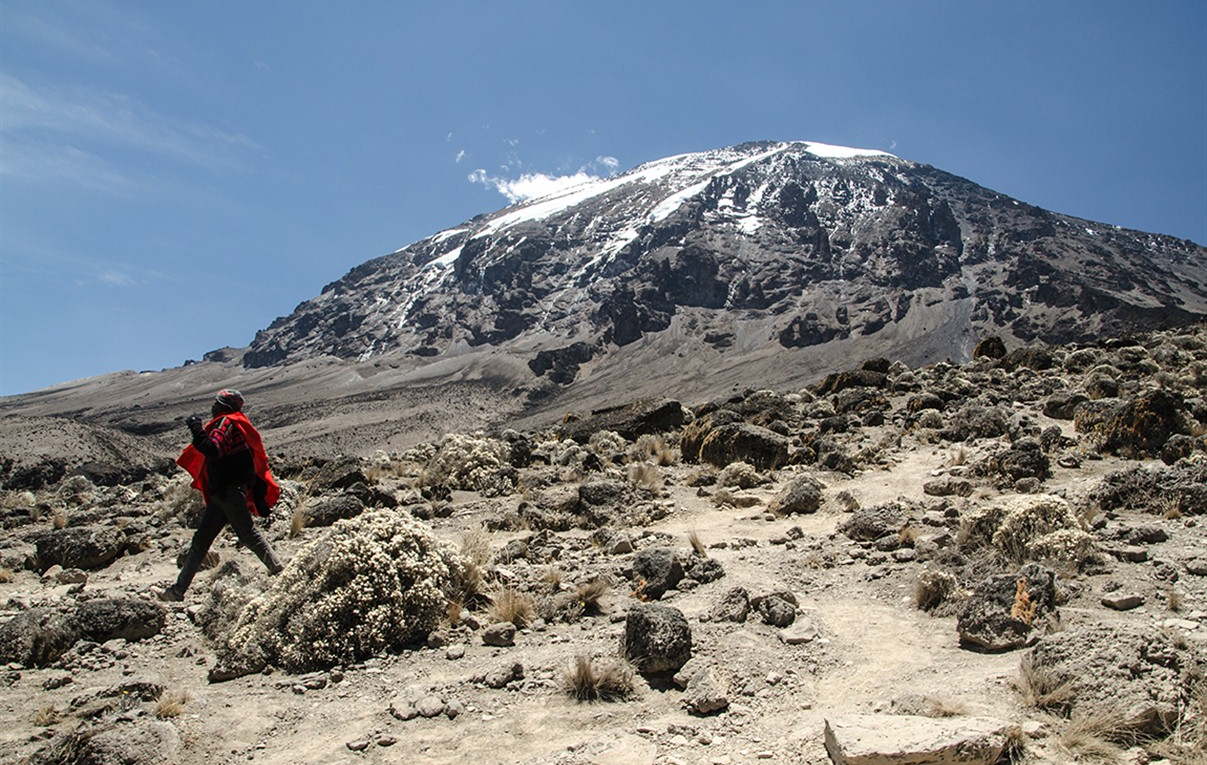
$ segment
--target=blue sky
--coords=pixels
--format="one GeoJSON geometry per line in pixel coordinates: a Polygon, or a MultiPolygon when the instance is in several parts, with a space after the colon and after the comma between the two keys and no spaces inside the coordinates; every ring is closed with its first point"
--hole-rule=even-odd
{"type": "Polygon", "coordinates": [[[170,368],[218,347],[245,345],[264,327],[358,264],[507,203],[529,181],[583,173],[602,176],[655,158],[756,140],[806,140],[887,150],[1061,213],[1207,242],[1207,3],[1197,0],[1155,2],[932,0],[768,1],[442,2],[115,2],[111,0],[0,0],[0,395],[106,372],[170,368]]]}

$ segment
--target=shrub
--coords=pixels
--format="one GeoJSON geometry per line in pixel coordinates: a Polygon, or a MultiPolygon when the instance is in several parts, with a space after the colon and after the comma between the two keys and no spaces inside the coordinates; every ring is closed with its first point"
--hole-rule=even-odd
{"type": "Polygon", "coordinates": [[[228,645],[235,652],[251,645],[262,650],[266,659],[294,672],[359,661],[388,649],[397,649],[423,637],[446,616],[447,595],[463,587],[466,566],[451,545],[438,541],[428,528],[404,511],[372,510],[352,519],[337,521],[328,532],[300,551],[274,582],[271,590],[245,607],[228,645]]]}
{"type": "Polygon", "coordinates": [[[749,489],[760,485],[764,482],[763,478],[753,466],[743,461],[727,464],[720,472],[718,479],[718,484],[723,487],[736,487],[742,489],[749,489]]]}
{"type": "Polygon", "coordinates": [[[993,544],[1010,560],[1021,562],[1036,557],[1036,542],[1055,531],[1067,530],[1080,532],[1077,520],[1068,502],[1056,495],[1036,495],[1007,499],[1002,503],[1003,517],[992,538],[993,544]]]}
{"type": "Polygon", "coordinates": [[[579,701],[610,701],[627,699],[633,695],[635,672],[631,665],[619,658],[604,659],[597,661],[587,655],[579,655],[563,672],[562,685],[567,694],[579,701]]]}
{"type": "Polygon", "coordinates": [[[510,446],[504,441],[488,438],[481,434],[470,436],[458,434],[447,434],[442,440],[436,453],[425,466],[421,480],[424,485],[446,484],[452,488],[479,492],[486,496],[501,496],[514,492],[517,484],[517,472],[510,464],[510,446]]]}
{"type": "Polygon", "coordinates": [[[933,612],[952,597],[958,590],[956,577],[948,572],[937,570],[926,570],[921,573],[915,583],[914,590],[914,603],[917,608],[929,612],[933,612]]]}
{"type": "Polygon", "coordinates": [[[623,462],[630,444],[621,435],[609,430],[600,430],[591,435],[588,444],[589,448],[602,460],[606,462],[623,462]]]}

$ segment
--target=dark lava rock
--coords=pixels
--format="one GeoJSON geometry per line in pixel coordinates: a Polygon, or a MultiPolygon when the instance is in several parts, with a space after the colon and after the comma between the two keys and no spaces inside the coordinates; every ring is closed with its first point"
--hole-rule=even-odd
{"type": "Polygon", "coordinates": [[[96,569],[106,567],[126,549],[127,537],[123,531],[113,526],[94,526],[90,527],[56,529],[38,533],[34,539],[39,568],[43,571],[56,564],[67,568],[96,569]]]}
{"type": "Polygon", "coordinates": [[[52,608],[35,608],[20,613],[7,622],[0,624],[0,662],[15,662],[27,667],[44,667],[56,661],[80,639],[81,633],[78,623],[68,614],[52,608]]]}
{"type": "Polygon", "coordinates": [[[1055,573],[1036,564],[1028,564],[1017,573],[991,576],[981,582],[972,595],[963,605],[957,618],[957,630],[961,644],[990,652],[1005,651],[1025,646],[1037,637],[1035,629],[1044,617],[1055,609],[1055,573]]]}
{"type": "Polygon", "coordinates": [[[1144,392],[1138,396],[1128,400],[1107,418],[1103,429],[1104,441],[1101,448],[1106,451],[1116,452],[1126,456],[1159,456],[1166,441],[1174,434],[1183,432],[1185,428],[1182,412],[1183,403],[1178,396],[1162,389],[1144,392]]]}
{"type": "Polygon", "coordinates": [[[719,467],[740,461],[749,463],[758,469],[772,469],[787,463],[789,440],[785,437],[765,428],[744,423],[735,423],[717,427],[710,431],[701,444],[700,459],[719,467]]]}
{"type": "Polygon", "coordinates": [[[621,652],[642,674],[664,674],[677,672],[692,656],[692,635],[690,627],[682,612],[677,609],[656,604],[638,603],[631,607],[627,614],[621,652]]]}
{"type": "Polygon", "coordinates": [[[639,596],[655,600],[660,599],[667,591],[676,587],[683,578],[685,573],[677,554],[669,548],[650,548],[639,552],[634,558],[633,571],[640,581],[638,588],[639,596]]]}
{"type": "Polygon", "coordinates": [[[361,499],[351,494],[343,494],[322,500],[306,506],[304,510],[305,525],[310,527],[332,526],[336,521],[355,517],[365,511],[365,506],[361,499]]]}
{"type": "Polygon", "coordinates": [[[685,423],[685,410],[678,401],[663,399],[638,401],[624,406],[594,411],[586,418],[561,425],[561,435],[584,444],[597,432],[605,430],[612,431],[631,441],[642,435],[664,433],[678,429],[685,423]]]}
{"type": "Polygon", "coordinates": [[[106,598],[82,602],[74,615],[82,636],[99,643],[118,638],[129,640],[140,640],[159,634],[165,625],[166,611],[156,603],[135,599],[106,598]]]}

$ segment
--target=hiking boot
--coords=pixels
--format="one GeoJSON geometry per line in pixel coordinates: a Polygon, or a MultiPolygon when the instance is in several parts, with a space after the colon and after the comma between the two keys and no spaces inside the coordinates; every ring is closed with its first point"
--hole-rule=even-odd
{"type": "Polygon", "coordinates": [[[184,595],[175,585],[167,587],[158,593],[159,600],[167,602],[179,602],[183,601],[184,595]]]}

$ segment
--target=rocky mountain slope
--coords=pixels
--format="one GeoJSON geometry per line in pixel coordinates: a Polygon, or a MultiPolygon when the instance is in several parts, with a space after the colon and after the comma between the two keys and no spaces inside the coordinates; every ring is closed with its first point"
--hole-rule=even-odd
{"type": "Polygon", "coordinates": [[[374,444],[401,447],[453,430],[540,426],[574,412],[615,404],[619,390],[631,398],[667,393],[695,401],[751,388],[799,386],[876,356],[917,364],[968,359],[977,341],[998,335],[1009,349],[1028,344],[1097,340],[1158,327],[1186,325],[1207,318],[1207,250],[1191,242],[1072,218],[1028,205],[931,167],[886,154],[804,142],[763,142],[664,159],[473,219],[387,256],[363,263],[257,335],[249,348],[211,351],[202,362],[157,373],[111,375],[0,400],[0,412],[27,416],[66,415],[146,435],[171,431],[219,386],[243,389],[274,443],[296,452],[339,454],[374,444]]]}
{"type": "Polygon", "coordinates": [[[28,467],[0,481],[0,717],[0,760],[38,765],[393,762],[549,765],[834,765],[959,762],[968,765],[1201,764],[1207,739],[1207,325],[1091,344],[1007,350],[987,342],[970,363],[919,366],[877,359],[797,389],[744,391],[714,400],[632,402],[529,432],[454,433],[404,450],[378,443],[373,457],[273,459],[285,490],[267,532],[288,566],[274,579],[225,532],[183,603],[160,604],[155,593],[172,578],[200,507],[185,475],[157,470],[134,439],[101,426],[48,427],[39,443],[26,420],[0,419],[3,456],[28,467]],[[59,463],[103,448],[120,464],[59,463]]]}
{"type": "Polygon", "coordinates": [[[615,177],[588,183],[469,221],[388,256],[362,264],[259,334],[242,360],[249,369],[327,355],[362,360],[397,351],[421,357],[443,356],[487,345],[529,351],[532,370],[568,384],[576,367],[596,356],[669,331],[722,352],[800,349],[845,340],[885,336],[885,355],[931,361],[912,348],[923,336],[941,333],[946,356],[967,359],[977,338],[1001,332],[1025,341],[1066,342],[1191,321],[1207,316],[1207,250],[1187,242],[1062,216],[1019,202],[942,171],[885,154],[800,142],[750,144],[651,162],[615,177]]]}

